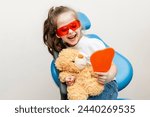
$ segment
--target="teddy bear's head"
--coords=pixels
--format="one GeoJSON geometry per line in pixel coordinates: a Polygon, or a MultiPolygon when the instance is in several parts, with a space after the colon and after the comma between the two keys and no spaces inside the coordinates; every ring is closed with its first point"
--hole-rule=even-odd
{"type": "Polygon", "coordinates": [[[86,58],[83,53],[81,53],[77,50],[70,48],[66,48],[68,49],[63,49],[59,54],[57,59],[56,60],[55,64],[58,70],[61,71],[67,71],[76,73],[80,72],[80,70],[84,68],[87,64],[87,62],[86,58]]]}

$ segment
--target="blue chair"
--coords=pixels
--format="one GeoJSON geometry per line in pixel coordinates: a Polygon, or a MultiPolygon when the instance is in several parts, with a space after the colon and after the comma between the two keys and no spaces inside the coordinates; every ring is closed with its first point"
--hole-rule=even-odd
{"type": "MultiPolygon", "coordinates": [[[[133,69],[131,63],[128,61],[129,60],[117,52],[115,52],[115,56],[113,60],[117,67],[118,71],[116,78],[116,79],[118,86],[118,91],[120,91],[126,87],[130,82],[132,79],[133,73],[133,69]]],[[[56,84],[60,89],[61,99],[67,99],[66,85],[61,83],[59,80],[58,75],[59,73],[56,68],[54,62],[56,61],[54,60],[49,64],[51,64],[50,67],[51,72],[53,79],[56,84]]],[[[78,12],[78,17],[82,25],[82,28],[85,30],[89,29],[91,26],[91,25],[90,21],[86,15],[80,12],[78,12]]],[[[95,34],[87,34],[89,35],[85,35],[88,37],[92,39],[92,38],[96,38],[100,40],[104,43],[106,47],[109,47],[100,37],[95,34]]],[[[119,98],[122,99],[124,98],[119,98]]]]}

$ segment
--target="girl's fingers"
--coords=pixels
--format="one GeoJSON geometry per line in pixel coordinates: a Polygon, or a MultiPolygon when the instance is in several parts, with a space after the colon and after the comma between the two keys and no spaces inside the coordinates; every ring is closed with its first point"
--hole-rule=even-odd
{"type": "Polygon", "coordinates": [[[98,80],[99,83],[104,85],[106,83],[104,81],[98,80]]]}
{"type": "Polygon", "coordinates": [[[70,77],[66,77],[66,81],[72,81],[76,78],[73,76],[68,76],[70,77]]]}
{"type": "Polygon", "coordinates": [[[106,80],[108,78],[105,76],[101,76],[97,79],[101,79],[106,80]]]}
{"type": "Polygon", "coordinates": [[[107,72],[95,72],[96,74],[101,76],[106,75],[107,75],[107,72]]]}
{"type": "Polygon", "coordinates": [[[67,77],[66,80],[66,84],[69,86],[73,85],[75,81],[75,77],[73,76],[69,76],[71,77],[67,77]]]}
{"type": "Polygon", "coordinates": [[[69,81],[65,83],[69,86],[73,85],[73,82],[69,81]]]}
{"type": "Polygon", "coordinates": [[[102,84],[105,84],[107,80],[107,77],[105,76],[98,78],[98,82],[102,84]]]}
{"type": "Polygon", "coordinates": [[[98,81],[100,81],[104,82],[106,80],[104,79],[98,78],[98,81]]]}

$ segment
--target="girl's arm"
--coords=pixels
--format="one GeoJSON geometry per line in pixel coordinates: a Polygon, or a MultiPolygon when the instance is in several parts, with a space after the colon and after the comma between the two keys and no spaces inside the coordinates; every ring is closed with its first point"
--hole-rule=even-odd
{"type": "Polygon", "coordinates": [[[113,80],[117,73],[117,68],[115,64],[113,62],[108,72],[96,72],[97,75],[95,76],[98,78],[98,82],[102,84],[108,83],[109,82],[113,80]]]}

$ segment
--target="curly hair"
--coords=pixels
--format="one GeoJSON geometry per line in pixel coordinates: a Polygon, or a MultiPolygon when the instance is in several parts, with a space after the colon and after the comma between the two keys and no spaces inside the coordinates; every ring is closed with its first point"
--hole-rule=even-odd
{"type": "Polygon", "coordinates": [[[48,48],[48,50],[53,57],[55,58],[55,52],[59,53],[62,49],[66,48],[66,46],[63,42],[62,39],[58,38],[56,35],[57,24],[56,23],[57,17],[61,14],[66,12],[71,11],[73,12],[76,18],[77,18],[77,14],[76,11],[75,11],[72,9],[68,7],[64,6],[61,6],[57,7],[51,7],[48,13],[48,16],[44,23],[43,36],[43,40],[45,44],[48,48]]]}

